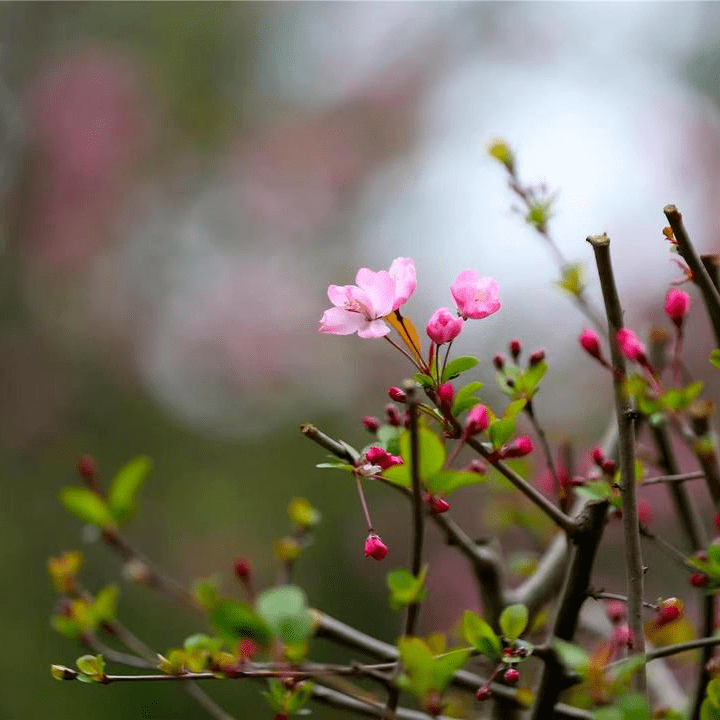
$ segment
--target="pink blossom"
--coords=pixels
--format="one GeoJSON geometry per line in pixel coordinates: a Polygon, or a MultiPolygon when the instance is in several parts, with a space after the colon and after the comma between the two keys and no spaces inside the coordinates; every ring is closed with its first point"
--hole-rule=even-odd
{"type": "Polygon", "coordinates": [[[638,338],[632,330],[625,328],[621,328],[617,333],[617,339],[621,350],[627,359],[638,362],[642,364],[646,362],[646,349],[644,345],[638,338]]]}
{"type": "Polygon", "coordinates": [[[489,423],[488,409],[483,405],[479,404],[474,406],[468,413],[465,423],[464,434],[466,438],[484,431],[488,427],[489,423]]]}
{"type": "Polygon", "coordinates": [[[434,312],[427,325],[426,330],[428,337],[439,345],[452,341],[459,335],[463,327],[463,320],[453,313],[446,307],[443,307],[434,312]]]}
{"type": "Polygon", "coordinates": [[[386,271],[375,272],[361,267],[356,276],[356,285],[337,286],[332,284],[328,288],[328,298],[336,306],[325,311],[321,320],[320,332],[341,335],[356,333],[363,338],[380,338],[390,333],[390,328],[382,319],[405,303],[415,289],[415,271],[413,261],[407,258],[397,258],[391,265],[390,272],[386,271]]]}
{"type": "Polygon", "coordinates": [[[690,305],[690,296],[685,292],[674,287],[668,291],[665,302],[664,309],[669,318],[678,326],[682,325],[683,320],[689,309],[690,305]]]}
{"type": "Polygon", "coordinates": [[[449,503],[443,498],[435,496],[427,492],[424,497],[424,501],[428,506],[433,514],[441,514],[447,512],[450,508],[449,503]]]}
{"type": "Polygon", "coordinates": [[[365,546],[364,550],[366,558],[372,557],[374,559],[379,561],[385,558],[388,552],[388,548],[377,534],[373,533],[370,533],[365,542],[365,546]]]}
{"type": "Polygon", "coordinates": [[[367,451],[365,455],[367,461],[372,465],[379,466],[383,471],[393,466],[403,464],[403,461],[401,457],[392,455],[385,450],[378,446],[372,446],[367,451]]]}
{"type": "Polygon", "coordinates": [[[517,438],[503,447],[501,453],[503,459],[508,458],[518,458],[523,457],[531,453],[534,449],[531,439],[523,436],[517,438]]]}
{"type": "Polygon", "coordinates": [[[451,287],[451,293],[460,314],[465,320],[469,318],[476,319],[482,319],[498,311],[501,306],[499,295],[499,287],[496,281],[491,278],[480,278],[475,270],[465,270],[459,274],[451,287]]]}
{"type": "Polygon", "coordinates": [[[454,397],[455,392],[452,383],[448,382],[449,383],[445,383],[438,388],[437,394],[440,404],[448,408],[452,405],[454,397]]]}

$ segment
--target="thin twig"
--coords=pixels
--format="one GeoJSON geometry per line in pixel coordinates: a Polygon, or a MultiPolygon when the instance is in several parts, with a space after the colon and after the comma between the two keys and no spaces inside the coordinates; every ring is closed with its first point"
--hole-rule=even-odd
{"type": "MultiPolygon", "coordinates": [[[[634,637],[634,651],[638,654],[644,654],[644,640],[642,620],[642,604],[644,580],[637,507],[634,455],[633,418],[629,401],[623,387],[626,374],[625,362],[617,340],[617,333],[623,326],[623,315],[614,278],[609,246],[610,241],[607,235],[591,236],[587,239],[593,248],[606,310],[613,371],[613,380],[619,435],[620,465],[622,482],[622,500],[628,604],[629,625],[634,637]]],[[[643,693],[647,691],[646,676],[643,668],[633,676],[632,685],[635,690],[643,693]]]]}
{"type": "Polygon", "coordinates": [[[666,483],[670,484],[687,482],[692,480],[703,479],[706,475],[701,471],[692,471],[694,472],[681,473],[670,475],[662,475],[644,479],[639,483],[641,486],[666,483]]]}
{"type": "MultiPolygon", "coordinates": [[[[624,595],[615,593],[607,592],[603,590],[599,590],[589,589],[587,592],[587,596],[596,600],[612,600],[627,603],[629,599],[624,595]]],[[[643,600],[643,606],[652,610],[657,611],[659,607],[657,604],[643,600]]]]}
{"type": "Polygon", "coordinates": [[[539,439],[545,455],[546,463],[552,477],[557,497],[559,501],[563,504],[563,489],[561,485],[560,478],[554,463],[551,449],[544,429],[537,419],[532,401],[529,399],[524,409],[539,439]]]}

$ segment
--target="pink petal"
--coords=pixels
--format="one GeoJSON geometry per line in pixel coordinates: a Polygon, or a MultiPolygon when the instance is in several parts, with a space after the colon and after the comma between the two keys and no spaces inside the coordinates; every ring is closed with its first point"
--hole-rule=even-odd
{"type": "Polygon", "coordinates": [[[342,335],[347,335],[368,327],[368,321],[362,314],[348,311],[338,307],[327,309],[321,318],[319,331],[324,333],[342,335]]]}
{"type": "Polygon", "coordinates": [[[404,258],[400,257],[395,259],[390,266],[389,273],[395,280],[395,297],[392,310],[396,310],[408,301],[416,289],[416,275],[414,261],[410,258],[404,258]]]}
{"type": "Polygon", "coordinates": [[[369,339],[374,339],[382,337],[388,334],[391,330],[389,326],[381,319],[377,319],[370,322],[363,328],[358,330],[359,337],[369,339]]]}
{"type": "Polygon", "coordinates": [[[368,310],[370,310],[369,316],[376,318],[382,317],[392,312],[395,299],[395,282],[391,275],[386,271],[375,272],[365,268],[361,268],[356,275],[356,282],[359,288],[365,292],[369,301],[368,310]]]}
{"type": "Polygon", "coordinates": [[[349,289],[353,286],[346,285],[346,286],[329,285],[327,293],[330,300],[336,307],[343,307],[349,298],[348,293],[349,289]]]}

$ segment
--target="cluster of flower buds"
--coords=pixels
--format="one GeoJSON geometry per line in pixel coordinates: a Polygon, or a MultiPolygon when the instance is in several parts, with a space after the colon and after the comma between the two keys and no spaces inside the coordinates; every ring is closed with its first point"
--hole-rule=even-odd
{"type": "Polygon", "coordinates": [[[618,600],[614,600],[607,603],[605,609],[606,615],[614,627],[612,641],[613,649],[619,651],[624,648],[632,648],[633,644],[633,634],[626,621],[627,615],[627,610],[624,602],[618,600]]]}
{"type": "Polygon", "coordinates": [[[403,464],[403,460],[401,457],[392,455],[381,447],[377,446],[372,446],[365,452],[365,459],[370,465],[379,467],[383,470],[387,470],[391,467],[403,464]]]}

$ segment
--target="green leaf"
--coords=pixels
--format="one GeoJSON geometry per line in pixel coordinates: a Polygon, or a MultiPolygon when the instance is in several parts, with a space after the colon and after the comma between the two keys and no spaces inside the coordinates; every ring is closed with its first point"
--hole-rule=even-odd
{"type": "Polygon", "coordinates": [[[105,500],[95,492],[87,488],[79,487],[65,487],[60,492],[60,500],[66,509],[81,520],[85,522],[107,528],[115,526],[115,520],[105,500]]]}
{"type": "Polygon", "coordinates": [[[305,530],[315,526],[320,522],[321,516],[320,512],[312,506],[310,502],[304,498],[294,498],[291,502],[288,508],[288,512],[291,522],[295,525],[305,530]]]}
{"type": "Polygon", "coordinates": [[[254,639],[261,645],[266,646],[270,643],[271,635],[268,625],[259,614],[255,612],[251,606],[246,603],[231,599],[224,599],[216,602],[210,614],[210,621],[222,639],[231,647],[238,639],[246,637],[254,639]]]}
{"type": "Polygon", "coordinates": [[[720,569],[720,544],[712,543],[707,549],[708,556],[711,566],[720,569]]]}
{"type": "Polygon", "coordinates": [[[586,285],[585,276],[585,268],[583,263],[576,263],[565,266],[562,270],[561,280],[554,283],[557,287],[571,295],[578,296],[583,292],[586,285]]]}
{"type": "Polygon", "coordinates": [[[222,639],[211,637],[202,633],[197,633],[186,638],[183,644],[184,650],[190,653],[201,651],[207,652],[213,654],[219,652],[222,647],[222,639]]]}
{"type": "Polygon", "coordinates": [[[720,369],[720,348],[718,349],[714,349],[710,354],[709,359],[711,364],[716,368],[720,369]]]}
{"type": "Polygon", "coordinates": [[[711,679],[707,686],[706,691],[706,697],[715,708],[720,709],[720,679],[711,679]]]}
{"type": "Polygon", "coordinates": [[[206,610],[212,610],[215,606],[218,600],[218,590],[219,580],[216,576],[212,578],[200,579],[194,581],[192,587],[192,594],[206,610]]]}
{"type": "Polygon", "coordinates": [[[622,712],[619,708],[607,706],[609,707],[603,707],[598,709],[593,712],[593,720],[623,720],[623,716],[622,712]]]}
{"type": "Polygon", "coordinates": [[[466,410],[478,404],[481,401],[473,395],[483,388],[483,383],[475,380],[457,391],[453,403],[452,412],[456,417],[466,410]]]}
{"type": "Polygon", "coordinates": [[[421,699],[425,697],[428,691],[432,689],[433,677],[433,655],[427,644],[419,638],[413,637],[403,637],[398,640],[398,646],[400,658],[405,669],[409,680],[409,689],[417,698],[421,699]]]}
{"type": "Polygon", "coordinates": [[[145,456],[139,456],[130,461],[120,469],[112,479],[108,493],[108,502],[112,513],[117,522],[121,524],[130,519],[136,511],[136,495],[151,470],[152,464],[149,458],[145,456]]]}
{"type": "Polygon", "coordinates": [[[486,477],[474,472],[468,471],[443,470],[428,479],[427,484],[428,490],[433,494],[440,494],[447,496],[459,488],[483,483],[486,481],[486,477]]]}
{"type": "Polygon", "coordinates": [[[623,720],[649,720],[650,714],[649,708],[646,700],[641,694],[635,693],[627,694],[618,698],[617,703],[622,712],[622,716],[623,720]]]}
{"type": "Polygon", "coordinates": [[[522,391],[529,394],[533,394],[537,386],[544,376],[547,370],[547,364],[544,360],[532,366],[523,374],[521,383],[522,391]]]}
{"type": "Polygon", "coordinates": [[[720,710],[714,706],[710,700],[707,698],[701,703],[700,720],[720,720],[720,710]]]}
{"type": "Polygon", "coordinates": [[[471,356],[459,356],[450,361],[447,365],[442,375],[442,384],[469,370],[478,365],[478,359],[471,356]]]}
{"type": "Polygon", "coordinates": [[[462,633],[463,637],[467,643],[475,648],[493,662],[499,660],[502,652],[502,645],[500,639],[487,622],[471,611],[468,610],[463,613],[462,622],[462,633]]]}
{"type": "Polygon", "coordinates": [[[426,374],[422,373],[416,373],[414,376],[414,380],[420,385],[424,388],[428,388],[434,386],[434,381],[432,377],[426,374]]]}
{"type": "Polygon", "coordinates": [[[436,656],[433,661],[432,672],[434,683],[434,689],[441,693],[444,690],[457,671],[464,666],[470,656],[470,652],[465,649],[458,649],[436,656]]]}
{"type": "Polygon", "coordinates": [[[400,428],[389,425],[383,425],[378,428],[376,435],[378,442],[382,448],[394,455],[398,455],[400,451],[399,444],[399,437],[402,431],[400,428]]]}
{"type": "Polygon", "coordinates": [[[104,676],[104,660],[102,655],[83,655],[76,660],[76,665],[82,674],[86,676],[93,681],[101,681],[104,676]]]}
{"type": "Polygon", "coordinates": [[[494,449],[499,449],[511,438],[515,431],[515,420],[511,418],[502,418],[492,423],[488,429],[488,435],[494,449]]]}
{"type": "Polygon", "coordinates": [[[117,599],[119,595],[119,590],[117,586],[113,584],[102,588],[96,595],[93,605],[93,613],[97,623],[108,623],[115,620],[117,616],[117,599]]]}
{"type": "Polygon", "coordinates": [[[516,604],[505,608],[502,612],[499,619],[500,628],[504,636],[511,642],[520,637],[525,630],[527,626],[529,616],[527,607],[521,604],[516,604]]]}
{"type": "Polygon", "coordinates": [[[412,482],[408,466],[405,464],[393,466],[382,472],[382,476],[393,483],[406,488],[411,488],[412,482]]]}
{"type": "Polygon", "coordinates": [[[503,419],[515,419],[525,407],[527,404],[527,398],[523,397],[513,401],[509,403],[503,414],[503,419]]]}
{"type": "Polygon", "coordinates": [[[412,603],[421,602],[426,597],[426,592],[424,588],[424,584],[428,569],[425,565],[417,578],[411,572],[406,569],[400,568],[392,570],[387,574],[386,581],[391,594],[389,599],[390,605],[393,610],[397,610],[412,603]]]}
{"type": "Polygon", "coordinates": [[[337,462],[327,462],[325,463],[320,463],[315,465],[316,468],[325,469],[338,469],[350,472],[354,470],[353,466],[347,463],[337,462]]]}
{"type": "Polygon", "coordinates": [[[303,681],[297,685],[295,689],[290,694],[286,702],[286,709],[289,714],[295,714],[307,704],[312,694],[313,686],[310,681],[303,681]]]}
{"type": "Polygon", "coordinates": [[[314,630],[314,622],[308,608],[305,593],[298,586],[286,585],[269,589],[262,593],[258,598],[256,603],[257,611],[274,633],[285,643],[291,645],[301,643],[309,638],[314,630]]]}
{"type": "MultiPolygon", "coordinates": [[[[431,477],[443,468],[445,460],[445,451],[443,443],[437,435],[429,429],[421,427],[418,431],[419,453],[419,472],[421,479],[426,482],[431,477]]],[[[410,431],[404,431],[399,438],[401,456],[404,461],[404,465],[394,466],[383,472],[383,477],[396,484],[409,488],[412,484],[410,472],[411,461],[410,456],[410,431]]]]}
{"type": "Polygon", "coordinates": [[[583,677],[587,671],[590,661],[590,656],[588,652],[579,646],[573,644],[554,637],[552,644],[564,665],[583,677]]]}

